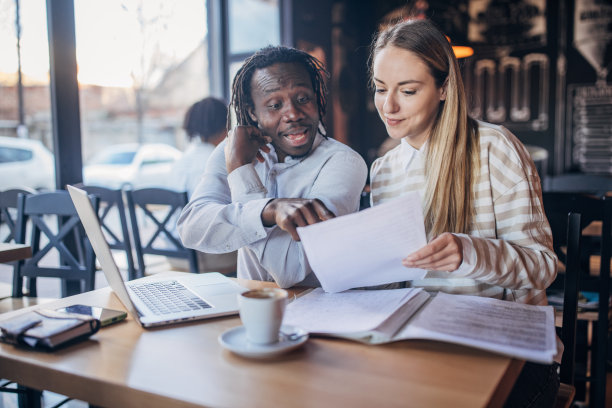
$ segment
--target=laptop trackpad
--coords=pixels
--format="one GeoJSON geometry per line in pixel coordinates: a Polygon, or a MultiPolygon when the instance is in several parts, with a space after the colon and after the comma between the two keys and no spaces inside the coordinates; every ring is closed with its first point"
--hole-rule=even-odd
{"type": "Polygon", "coordinates": [[[204,298],[208,297],[225,295],[230,294],[236,294],[240,292],[240,287],[232,283],[219,283],[217,284],[212,284],[192,285],[191,288],[196,293],[204,298]]]}

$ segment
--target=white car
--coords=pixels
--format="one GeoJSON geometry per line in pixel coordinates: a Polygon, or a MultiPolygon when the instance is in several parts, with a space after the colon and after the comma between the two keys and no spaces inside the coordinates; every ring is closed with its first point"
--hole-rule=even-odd
{"type": "Polygon", "coordinates": [[[178,149],[166,144],[150,143],[152,144],[120,144],[107,147],[94,156],[83,169],[84,185],[93,185],[116,189],[135,189],[147,187],[168,187],[168,179],[174,163],[182,154],[178,149]]]}
{"type": "Polygon", "coordinates": [[[29,188],[39,190],[47,189],[50,190],[55,189],[55,170],[53,154],[38,140],[9,137],[0,137],[0,191],[15,188],[29,188]]]}

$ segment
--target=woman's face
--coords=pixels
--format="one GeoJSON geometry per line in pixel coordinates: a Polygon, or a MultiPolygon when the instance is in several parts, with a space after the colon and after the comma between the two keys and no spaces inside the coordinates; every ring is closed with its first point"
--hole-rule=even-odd
{"type": "Polygon", "coordinates": [[[375,105],[379,114],[385,125],[389,136],[394,139],[406,138],[408,143],[418,149],[425,143],[436,118],[440,103],[446,96],[445,87],[437,87],[434,79],[425,63],[412,52],[393,46],[387,46],[376,54],[373,66],[373,79],[375,87],[375,105]]]}

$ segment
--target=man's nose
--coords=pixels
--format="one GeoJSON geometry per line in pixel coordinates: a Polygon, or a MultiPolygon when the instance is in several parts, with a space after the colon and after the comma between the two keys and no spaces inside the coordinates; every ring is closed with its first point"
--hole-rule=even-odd
{"type": "Polygon", "coordinates": [[[304,113],[299,105],[295,101],[291,101],[286,104],[283,113],[283,119],[289,122],[298,120],[304,118],[304,113]]]}

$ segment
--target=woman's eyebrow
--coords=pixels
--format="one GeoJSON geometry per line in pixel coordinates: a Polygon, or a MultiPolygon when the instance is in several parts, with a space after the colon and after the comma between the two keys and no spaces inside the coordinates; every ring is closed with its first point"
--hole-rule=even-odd
{"type": "MultiPolygon", "coordinates": [[[[422,81],[411,79],[407,80],[405,80],[398,83],[398,85],[415,84],[415,83],[418,84],[422,83],[422,81]]],[[[385,82],[375,77],[373,77],[373,80],[382,84],[385,84],[385,82]]]]}

